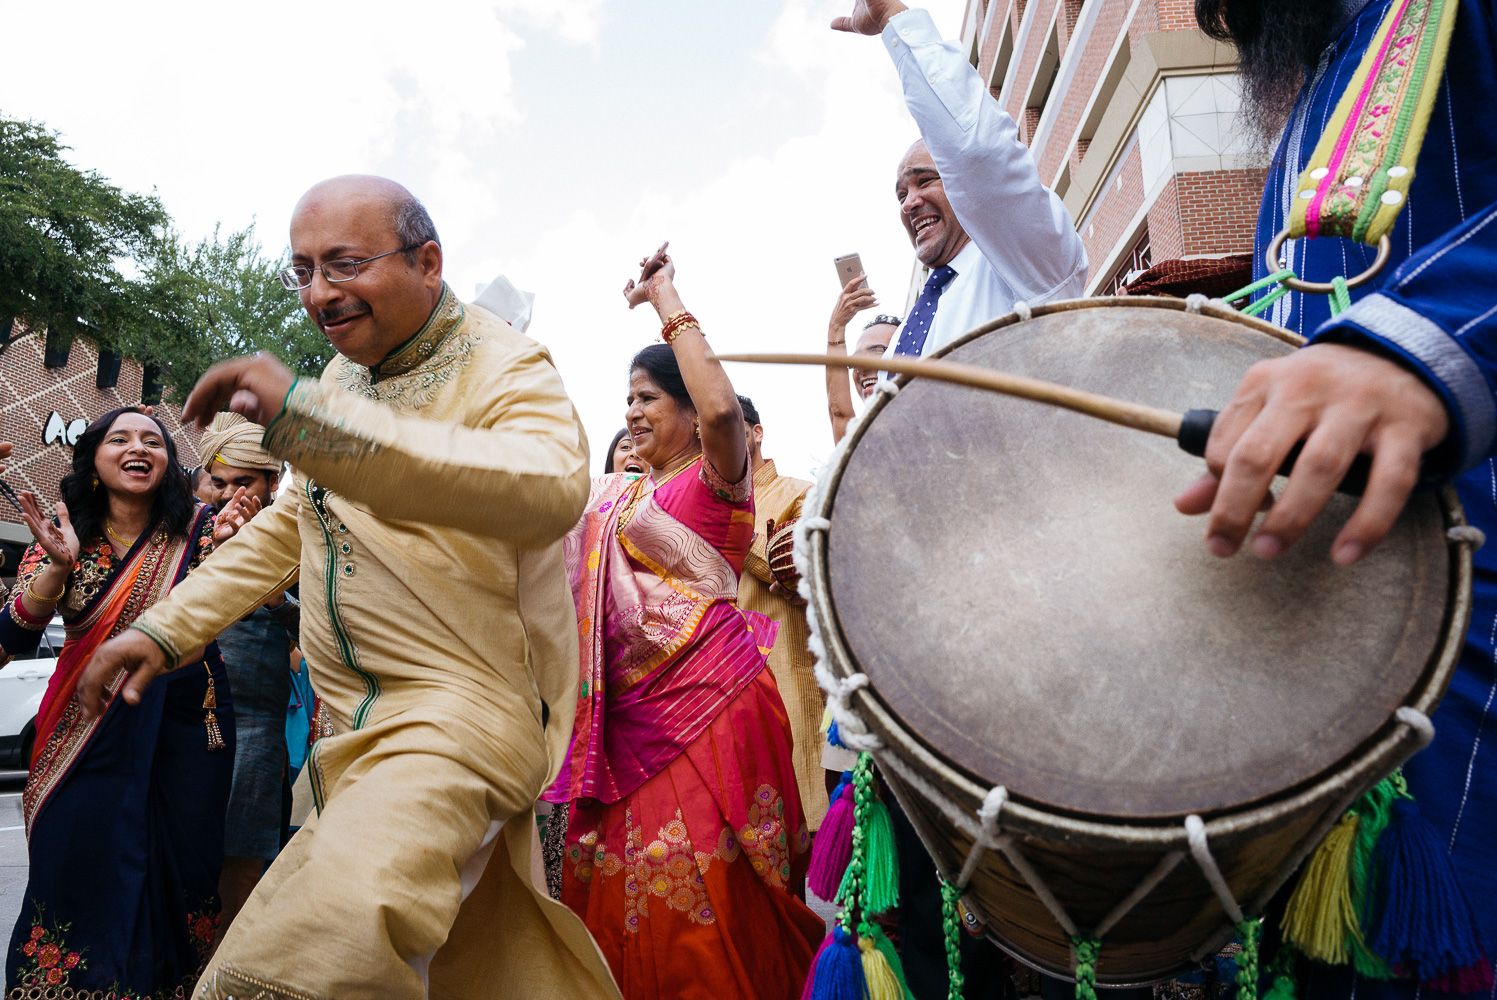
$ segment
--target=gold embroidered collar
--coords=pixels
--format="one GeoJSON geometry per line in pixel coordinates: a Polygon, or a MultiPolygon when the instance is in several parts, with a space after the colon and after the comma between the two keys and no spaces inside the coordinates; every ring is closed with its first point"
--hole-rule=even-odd
{"type": "Polygon", "coordinates": [[[773,459],[765,461],[757,473],[753,476],[755,491],[758,492],[767,488],[778,476],[773,459]]]}
{"type": "Polygon", "coordinates": [[[458,327],[465,315],[463,304],[444,281],[440,299],[419,331],[368,371],[371,383],[409,372],[432,357],[458,327]]]}

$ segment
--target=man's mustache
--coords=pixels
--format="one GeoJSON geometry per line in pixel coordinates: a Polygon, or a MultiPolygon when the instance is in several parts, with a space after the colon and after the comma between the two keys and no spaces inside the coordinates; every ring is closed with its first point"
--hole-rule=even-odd
{"type": "Polygon", "coordinates": [[[318,325],[322,327],[348,319],[359,315],[368,314],[370,310],[367,303],[357,302],[335,309],[319,309],[316,315],[318,325]]]}

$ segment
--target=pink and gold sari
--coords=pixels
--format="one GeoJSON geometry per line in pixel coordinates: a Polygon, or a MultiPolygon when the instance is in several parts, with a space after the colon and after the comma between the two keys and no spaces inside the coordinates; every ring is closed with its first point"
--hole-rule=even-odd
{"type": "Polygon", "coordinates": [[[804,876],[809,840],[793,769],[788,718],[764,658],[776,635],[769,618],[737,609],[738,576],[754,534],[751,478],[729,485],[700,459],[651,490],[650,483],[619,474],[596,480],[585,516],[566,541],[567,561],[578,609],[582,672],[572,751],[547,799],[571,804],[563,867],[562,900],[583,917],[629,999],[797,997],[825,926],[790,890],[804,876]]]}

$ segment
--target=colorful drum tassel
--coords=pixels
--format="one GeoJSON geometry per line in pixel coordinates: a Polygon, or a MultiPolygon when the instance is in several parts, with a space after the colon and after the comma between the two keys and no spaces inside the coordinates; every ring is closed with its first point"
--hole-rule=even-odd
{"type": "Polygon", "coordinates": [[[852,771],[845,771],[832,796],[832,803],[814,840],[808,875],[808,886],[817,897],[830,901],[834,900],[848,867],[852,853],[852,834],[855,821],[852,771]]]}
{"type": "Polygon", "coordinates": [[[859,937],[858,946],[861,953],[862,969],[866,986],[868,1000],[903,1000],[906,988],[895,974],[885,954],[879,949],[871,937],[859,937]]]}
{"type": "Polygon", "coordinates": [[[870,938],[878,952],[882,954],[897,983],[900,991],[899,996],[906,1000],[914,1000],[913,994],[907,983],[898,951],[879,926],[875,924],[871,926],[870,938]]]}
{"type": "Polygon", "coordinates": [[[1369,945],[1400,975],[1409,975],[1441,991],[1477,993],[1492,989],[1493,971],[1479,944],[1474,918],[1448,853],[1433,827],[1420,816],[1414,800],[1402,797],[1392,804],[1390,821],[1377,842],[1374,863],[1378,884],[1376,913],[1369,926],[1369,945]]]}
{"type": "Polygon", "coordinates": [[[1294,945],[1310,958],[1330,964],[1344,964],[1350,959],[1347,938],[1358,933],[1357,915],[1353,903],[1351,888],[1352,855],[1357,836],[1359,818],[1354,811],[1348,811],[1321,843],[1311,857],[1288,903],[1282,922],[1284,940],[1294,945]]]}
{"type": "Polygon", "coordinates": [[[849,932],[839,924],[824,942],[814,959],[801,1000],[866,1000],[867,985],[864,975],[861,955],[849,932]]]}
{"type": "Polygon", "coordinates": [[[899,876],[897,852],[888,807],[882,802],[875,799],[868,805],[865,832],[865,846],[866,868],[864,906],[870,914],[882,913],[898,905],[899,898],[898,889],[899,876]]]}

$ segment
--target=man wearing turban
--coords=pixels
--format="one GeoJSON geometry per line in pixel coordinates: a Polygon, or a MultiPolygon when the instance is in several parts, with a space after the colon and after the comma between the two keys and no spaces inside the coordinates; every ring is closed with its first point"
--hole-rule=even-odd
{"type": "MultiPolygon", "coordinates": [[[[292,595],[283,592],[222,632],[218,640],[230,677],[235,700],[237,737],[233,777],[226,817],[223,872],[219,883],[222,906],[219,937],[225,932],[281,847],[284,786],[287,762],[285,719],[290,692],[289,651],[297,641],[300,605],[292,595]]],[[[283,463],[260,447],[263,429],[231,411],[216,414],[200,443],[214,504],[221,507],[241,488],[263,508],[270,506],[279,487],[283,463]]]]}

